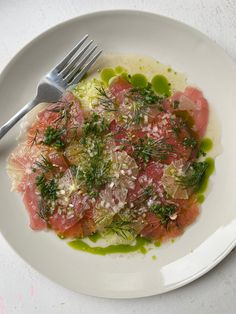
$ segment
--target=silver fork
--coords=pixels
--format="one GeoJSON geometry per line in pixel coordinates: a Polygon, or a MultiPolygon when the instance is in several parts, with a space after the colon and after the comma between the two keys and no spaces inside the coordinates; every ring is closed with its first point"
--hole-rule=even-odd
{"type": "Polygon", "coordinates": [[[35,98],[21,109],[8,121],[0,128],[0,139],[26,114],[38,104],[44,102],[54,102],[58,100],[66,89],[70,86],[76,84],[80,81],[90,68],[94,64],[96,60],[102,52],[102,50],[97,51],[97,45],[89,49],[88,49],[94,41],[92,40],[86,43],[88,36],[89,35],[85,35],[79,42],[68,54],[61,62],[43,77],[40,81],[37,88],[37,92],[35,98]]]}

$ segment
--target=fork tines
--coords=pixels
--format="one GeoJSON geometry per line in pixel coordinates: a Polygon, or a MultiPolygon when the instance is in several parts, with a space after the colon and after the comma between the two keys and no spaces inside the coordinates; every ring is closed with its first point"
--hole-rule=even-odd
{"type": "Polygon", "coordinates": [[[87,41],[89,35],[85,35],[79,42],[68,54],[56,67],[55,69],[62,78],[65,84],[72,85],[78,83],[81,79],[95,62],[96,60],[102,52],[102,50],[98,50],[98,45],[93,45],[93,40],[87,41]]]}

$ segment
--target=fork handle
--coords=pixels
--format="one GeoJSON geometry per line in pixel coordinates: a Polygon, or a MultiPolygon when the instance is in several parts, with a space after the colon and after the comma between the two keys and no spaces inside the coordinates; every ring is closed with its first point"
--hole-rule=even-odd
{"type": "Polygon", "coordinates": [[[20,119],[26,115],[29,111],[35,107],[38,103],[37,97],[32,100],[32,101],[28,103],[22,108],[0,128],[0,139],[17,123],[20,119]]]}

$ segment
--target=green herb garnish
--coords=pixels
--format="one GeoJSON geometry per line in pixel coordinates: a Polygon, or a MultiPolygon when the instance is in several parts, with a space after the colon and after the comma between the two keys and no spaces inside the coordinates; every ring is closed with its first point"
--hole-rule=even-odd
{"type": "Polygon", "coordinates": [[[196,157],[198,158],[202,156],[204,156],[202,157],[206,156],[207,153],[202,149],[200,147],[199,150],[198,149],[196,157]]]}
{"type": "Polygon", "coordinates": [[[110,160],[106,161],[102,158],[98,156],[93,158],[89,159],[87,163],[81,167],[78,167],[77,172],[77,178],[86,188],[88,194],[93,197],[97,196],[100,189],[101,188],[109,181],[110,177],[111,162],[110,160]]]}
{"type": "Polygon", "coordinates": [[[171,117],[170,121],[172,128],[173,131],[176,137],[178,138],[181,132],[181,129],[186,126],[182,123],[182,118],[180,121],[176,119],[171,117]]]}
{"type": "MultiPolygon", "coordinates": [[[[53,165],[51,161],[46,158],[42,155],[41,156],[41,160],[36,161],[35,164],[36,167],[43,170],[44,172],[48,172],[52,170],[53,169],[53,165]]],[[[36,170],[35,167],[32,169],[36,170]]]]}
{"type": "Polygon", "coordinates": [[[57,184],[55,179],[49,180],[47,180],[44,173],[43,173],[36,177],[36,185],[40,193],[41,197],[41,199],[38,204],[38,215],[47,222],[48,216],[52,210],[54,208],[53,203],[57,198],[58,184],[57,184]]]}
{"type": "Polygon", "coordinates": [[[50,180],[48,181],[45,176],[43,173],[36,177],[36,185],[40,193],[42,198],[46,201],[55,201],[57,198],[58,185],[57,184],[55,180],[55,179],[50,180]]]}
{"type": "Polygon", "coordinates": [[[185,147],[194,148],[197,146],[197,140],[195,138],[191,137],[188,138],[189,137],[184,138],[183,143],[183,144],[185,147]]]}
{"type": "Polygon", "coordinates": [[[146,88],[139,88],[137,87],[133,88],[128,92],[127,97],[132,101],[130,109],[132,116],[130,123],[138,124],[141,123],[144,117],[148,112],[149,108],[155,107],[159,109],[161,111],[163,111],[163,102],[164,98],[165,97],[156,95],[152,88],[152,86],[149,82],[146,88]]]}
{"type": "Polygon", "coordinates": [[[134,208],[138,208],[137,209],[145,203],[152,197],[155,196],[155,193],[152,185],[148,185],[143,191],[143,192],[139,194],[137,198],[135,199],[134,204],[134,208]]]}
{"type": "Polygon", "coordinates": [[[110,225],[106,227],[106,230],[121,237],[126,240],[133,240],[135,236],[135,231],[132,225],[132,217],[128,215],[119,214],[118,216],[114,218],[114,219],[110,225]]]}
{"type": "Polygon", "coordinates": [[[165,225],[169,222],[170,218],[170,216],[174,214],[175,213],[177,208],[176,205],[172,204],[154,204],[150,207],[150,211],[157,215],[161,222],[161,224],[165,225]]]}
{"type": "Polygon", "coordinates": [[[63,106],[61,106],[57,108],[57,107],[49,111],[57,112],[59,113],[59,117],[54,121],[55,123],[60,122],[62,122],[66,127],[70,114],[70,110],[73,104],[73,102],[69,103],[67,103],[63,106]]]}
{"type": "Polygon", "coordinates": [[[144,190],[143,195],[144,197],[148,198],[152,196],[153,196],[154,192],[153,190],[153,186],[152,185],[148,185],[144,190]]]}
{"type": "Polygon", "coordinates": [[[109,129],[109,124],[107,120],[103,117],[101,117],[95,113],[94,113],[84,121],[84,125],[82,129],[82,136],[80,140],[80,144],[82,145],[81,154],[81,160],[79,166],[75,168],[76,177],[83,186],[87,193],[91,196],[97,196],[101,188],[108,182],[110,178],[111,160],[106,156],[105,152],[107,136],[109,129]]]}
{"type": "Polygon", "coordinates": [[[50,126],[49,125],[45,131],[44,135],[44,139],[42,142],[43,144],[48,146],[52,146],[59,149],[64,148],[65,144],[63,140],[62,141],[62,136],[65,132],[65,129],[57,129],[50,126]]]}
{"type": "Polygon", "coordinates": [[[109,124],[107,120],[103,117],[100,117],[98,114],[94,113],[89,117],[90,118],[85,119],[84,126],[83,124],[83,129],[82,142],[86,142],[86,138],[89,136],[100,137],[104,135],[109,129],[109,124]]]}
{"type": "Polygon", "coordinates": [[[176,179],[177,182],[187,188],[192,188],[197,190],[204,178],[206,171],[208,167],[208,163],[204,161],[205,162],[194,162],[190,165],[186,171],[184,176],[178,176],[176,179]]]}
{"type": "Polygon", "coordinates": [[[102,106],[103,107],[105,111],[112,112],[117,111],[118,109],[118,107],[116,103],[114,98],[105,91],[104,87],[100,87],[102,88],[97,88],[98,93],[99,97],[99,101],[102,106]]]}
{"type": "Polygon", "coordinates": [[[130,92],[131,92],[135,99],[141,102],[145,105],[152,105],[158,103],[162,103],[163,99],[163,97],[156,95],[152,88],[151,84],[149,83],[148,82],[148,86],[144,88],[132,88],[130,92]]]}
{"type": "Polygon", "coordinates": [[[165,139],[157,140],[156,140],[147,136],[143,138],[139,138],[137,142],[133,144],[134,150],[134,157],[137,159],[141,160],[142,162],[147,163],[152,159],[156,159],[160,161],[163,161],[167,159],[170,154],[171,156],[174,152],[173,151],[173,145],[166,143],[165,139]]]}

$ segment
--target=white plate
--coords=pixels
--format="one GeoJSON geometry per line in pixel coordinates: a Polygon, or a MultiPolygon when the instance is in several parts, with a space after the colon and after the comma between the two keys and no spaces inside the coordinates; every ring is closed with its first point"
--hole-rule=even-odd
{"type": "Polygon", "coordinates": [[[222,130],[221,136],[223,152],[216,160],[216,172],[212,180],[213,186],[203,206],[201,215],[195,224],[189,227],[185,234],[173,244],[167,244],[146,255],[104,256],[97,256],[73,250],[50,232],[32,232],[28,226],[28,218],[19,195],[10,192],[10,183],[5,170],[6,158],[14,144],[20,128],[16,127],[0,142],[0,182],[1,190],[0,229],[5,238],[21,257],[41,273],[65,287],[84,293],[97,296],[120,298],[143,297],[165,292],[187,284],[205,273],[222,260],[234,247],[236,240],[236,164],[235,160],[236,148],[235,142],[236,132],[236,91],[235,87],[236,77],[236,66],[223,50],[199,32],[181,23],[154,14],[128,11],[110,11],[91,14],[68,21],[51,29],[34,40],[16,55],[3,72],[0,78],[1,124],[25,103],[33,97],[36,84],[42,75],[64,56],[65,52],[84,34],[88,33],[101,45],[105,52],[120,52],[149,55],[186,74],[189,80],[201,88],[218,116],[222,130]],[[155,262],[151,257],[154,253],[158,256],[155,262]]]}

